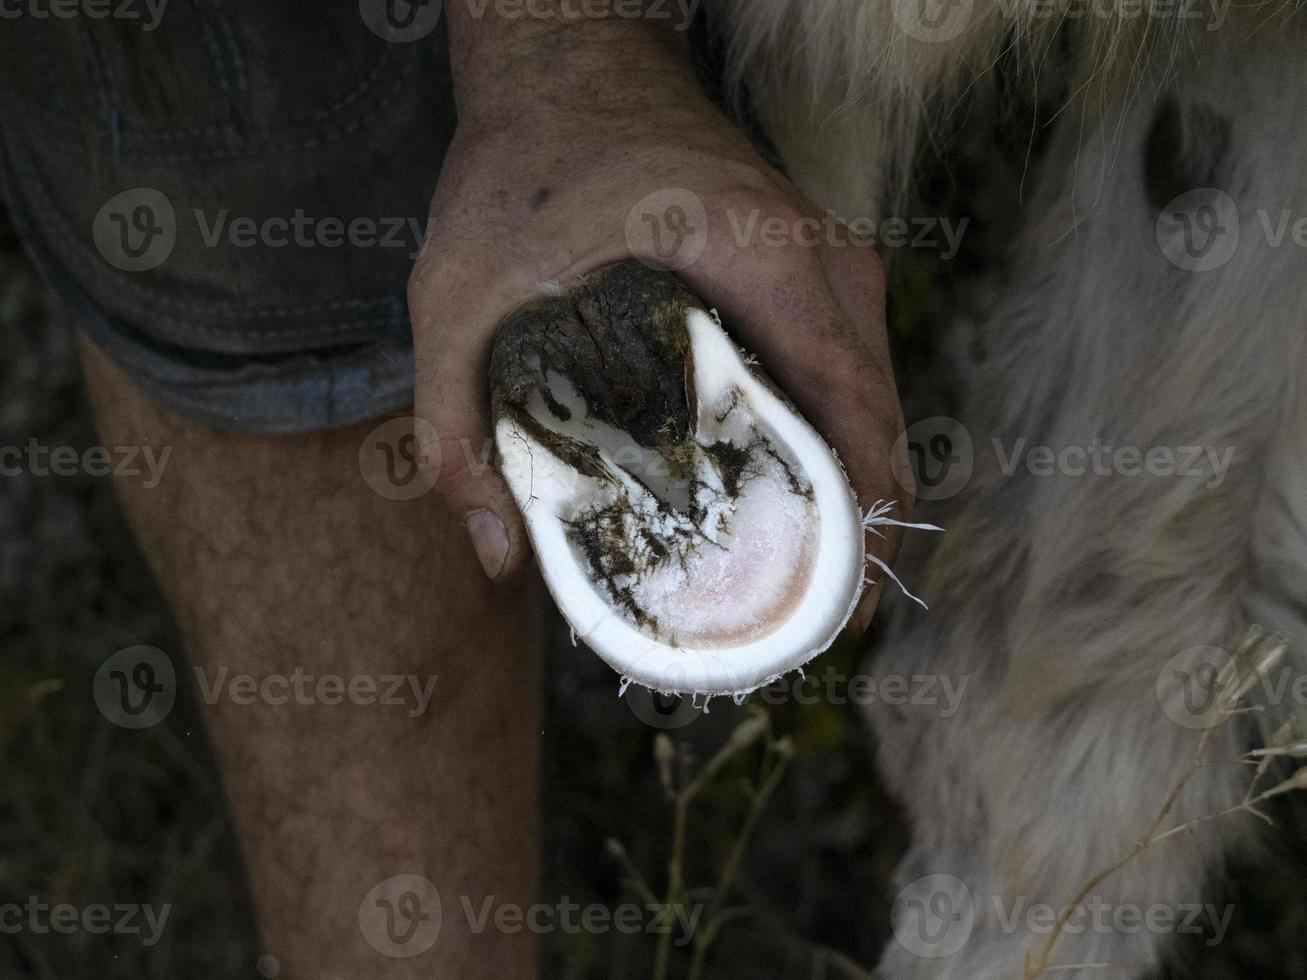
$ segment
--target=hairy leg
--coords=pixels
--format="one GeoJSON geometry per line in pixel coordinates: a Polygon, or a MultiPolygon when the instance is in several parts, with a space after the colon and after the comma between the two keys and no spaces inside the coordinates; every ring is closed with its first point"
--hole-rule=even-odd
{"type": "Polygon", "coordinates": [[[123,481],[118,491],[182,627],[202,691],[221,691],[206,713],[245,853],[266,951],[279,962],[280,977],[531,977],[536,969],[532,934],[497,929],[481,910],[532,903],[537,865],[537,590],[533,582],[492,587],[478,566],[459,517],[443,512],[431,494],[401,503],[372,491],[360,473],[359,450],[373,424],[306,437],[251,438],[219,434],[156,409],[99,351],[86,347],[86,371],[103,443],[171,450],[158,486],[123,481]],[[269,686],[252,700],[223,685],[240,675],[293,678],[335,675],[357,687],[339,703],[330,688],[269,686]],[[407,679],[391,697],[392,676],[407,679]]]}
{"type": "MultiPolygon", "coordinates": [[[[984,330],[990,355],[961,414],[975,449],[975,474],[944,515],[921,509],[948,529],[925,567],[909,572],[932,602],[930,613],[910,609],[877,667],[886,673],[938,674],[967,689],[957,712],[872,710],[882,766],[914,822],[914,845],[899,871],[900,924],[881,969],[890,978],[989,980],[1023,975],[1027,952],[1036,965],[1054,933],[1048,916],[1078,899],[1084,910],[1051,949],[1049,964],[1108,964],[1041,975],[1071,978],[1146,976],[1193,926],[1218,943],[1234,914],[1215,890],[1228,852],[1252,842],[1262,825],[1247,813],[1230,814],[1134,850],[1155,823],[1163,831],[1239,805],[1253,777],[1239,756],[1254,742],[1253,717],[1275,728],[1282,705],[1216,727],[1203,668],[1220,665],[1250,624],[1302,636],[1301,455],[1302,312],[1307,303],[1302,250],[1273,246],[1256,215],[1302,214],[1307,192],[1299,160],[1307,137],[1294,101],[1307,77],[1293,47],[1275,40],[1227,48],[1212,36],[1194,41],[1200,56],[1166,62],[1168,86],[1152,99],[1130,97],[1066,117],[1049,153],[1007,299],[984,330]],[[1166,806],[1210,730],[1205,762],[1166,806]]],[[[1244,703],[1268,701],[1258,686],[1244,703]]]]}

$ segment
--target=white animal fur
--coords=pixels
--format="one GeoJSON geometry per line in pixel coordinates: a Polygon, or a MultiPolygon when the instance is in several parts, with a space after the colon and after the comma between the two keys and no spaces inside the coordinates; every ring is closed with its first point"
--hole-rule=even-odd
{"type": "MultiPolygon", "coordinates": [[[[898,883],[937,873],[957,876],[972,890],[977,920],[968,941],[952,956],[925,958],[892,940],[881,968],[887,978],[1020,978],[1023,959],[1045,936],[1003,924],[995,909],[1043,903],[1059,908],[1139,840],[1195,751],[1198,736],[1159,711],[1155,685],[1164,664],[1195,645],[1229,646],[1249,621],[1288,634],[1301,672],[1307,644],[1307,402],[1303,392],[1307,248],[1269,241],[1266,225],[1307,215],[1307,70],[1302,34],[1290,9],[1254,6],[1220,25],[1092,20],[1081,29],[1072,93],[1027,203],[1013,279],[984,329],[991,358],[968,383],[961,417],[976,445],[976,472],[958,498],[917,513],[949,528],[941,542],[911,541],[904,559],[933,609],[905,609],[874,669],[878,675],[940,673],[971,679],[962,710],[947,720],[918,709],[871,709],[883,773],[906,806],[915,831],[898,883]],[[1145,193],[1144,146],[1168,94],[1184,119],[1219,117],[1229,138],[1224,153],[1192,143],[1175,151],[1208,163],[1209,179],[1237,204],[1240,241],[1230,262],[1210,272],[1189,272],[1170,263],[1157,244],[1157,205],[1145,193]],[[1113,446],[1208,446],[1236,451],[1227,476],[1093,476],[1005,474],[992,444],[1086,445],[1095,437],[1113,446]]],[[[1028,0],[1003,7],[977,0],[967,29],[951,43],[915,42],[899,29],[889,0],[718,0],[730,26],[735,76],[747,85],[795,180],[820,203],[848,215],[876,215],[910,165],[913,149],[1009,42],[1024,45],[1027,58],[1053,58],[1052,23],[1028,0]]],[[[1212,822],[1151,849],[1094,893],[1115,907],[1218,902],[1223,857],[1258,829],[1243,815],[1212,822]]],[[[1061,941],[1056,962],[1113,966],[1058,972],[1057,977],[1146,976],[1173,941],[1166,933],[1084,930],[1061,941]]],[[[1222,730],[1213,757],[1179,802],[1174,819],[1192,819],[1239,802],[1249,775],[1235,760],[1253,734],[1236,724],[1222,730]]],[[[1265,727],[1276,725],[1283,706],[1267,710],[1265,727]]]]}

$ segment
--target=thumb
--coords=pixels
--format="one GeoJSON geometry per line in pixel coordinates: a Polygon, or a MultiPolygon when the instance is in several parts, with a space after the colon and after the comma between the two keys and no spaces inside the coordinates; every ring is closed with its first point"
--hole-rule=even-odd
{"type": "Polygon", "coordinates": [[[421,255],[410,278],[408,292],[415,347],[415,431],[425,462],[434,472],[434,490],[451,512],[462,518],[479,560],[490,580],[504,579],[519,571],[528,560],[530,548],[518,507],[496,467],[490,416],[487,373],[490,350],[497,327],[505,316],[532,295],[531,284],[473,245],[461,244],[453,248],[428,248],[421,255]]]}

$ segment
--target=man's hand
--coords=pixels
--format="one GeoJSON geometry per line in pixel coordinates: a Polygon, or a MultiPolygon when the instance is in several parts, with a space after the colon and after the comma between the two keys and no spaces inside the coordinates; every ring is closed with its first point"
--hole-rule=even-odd
{"type": "MultiPolygon", "coordinates": [[[[526,562],[530,549],[516,505],[492,465],[486,372],[494,332],[505,315],[546,289],[632,255],[674,270],[706,300],[840,454],[864,507],[881,498],[912,506],[891,470],[891,451],[903,427],[886,344],[882,268],[876,254],[804,199],[762,159],[700,91],[680,39],[649,24],[614,21],[514,25],[464,21],[454,0],[449,11],[460,119],[433,201],[427,242],[408,287],[416,343],[416,412],[440,434],[438,491],[464,518],[489,577],[506,577],[526,562]]],[[[871,539],[878,555],[889,561],[896,541],[871,539]]],[[[861,626],[869,622],[878,590],[874,589],[858,615],[861,626]]]]}

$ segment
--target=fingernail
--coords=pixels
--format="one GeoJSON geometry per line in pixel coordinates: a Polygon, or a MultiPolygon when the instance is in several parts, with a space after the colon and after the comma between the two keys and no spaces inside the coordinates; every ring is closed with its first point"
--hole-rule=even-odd
{"type": "Polygon", "coordinates": [[[479,509],[468,514],[465,519],[465,524],[480,562],[487,576],[493,581],[498,579],[506,564],[509,552],[509,541],[504,525],[494,513],[485,509],[479,509]]]}

